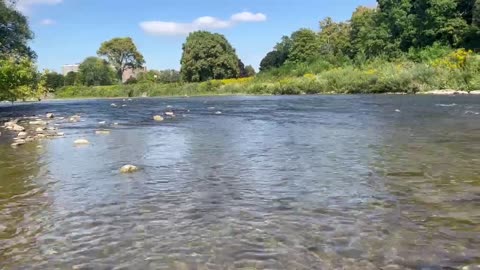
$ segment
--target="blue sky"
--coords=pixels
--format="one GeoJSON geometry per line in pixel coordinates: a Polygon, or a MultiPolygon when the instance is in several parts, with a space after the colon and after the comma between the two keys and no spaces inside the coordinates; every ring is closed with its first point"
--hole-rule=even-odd
{"type": "Polygon", "coordinates": [[[140,51],[144,55],[148,69],[178,69],[181,55],[181,47],[188,31],[203,29],[224,34],[237,51],[237,53],[246,65],[251,64],[256,68],[263,57],[283,35],[287,35],[302,27],[318,30],[318,21],[328,16],[340,21],[347,19],[358,5],[375,6],[375,0],[241,0],[234,1],[228,0],[139,0],[135,1],[119,0],[19,0],[18,8],[28,16],[35,36],[32,46],[37,53],[39,68],[60,71],[63,64],[77,63],[89,56],[94,56],[101,43],[114,37],[132,37],[140,51]]]}

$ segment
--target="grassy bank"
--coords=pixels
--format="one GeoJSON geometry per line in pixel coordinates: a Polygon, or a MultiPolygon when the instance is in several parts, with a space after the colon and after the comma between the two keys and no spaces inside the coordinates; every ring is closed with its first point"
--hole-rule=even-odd
{"type": "Polygon", "coordinates": [[[288,65],[259,74],[255,77],[236,79],[215,80],[199,83],[174,83],[170,84],[142,83],[127,85],[95,86],[96,87],[76,86],[65,87],[56,92],[56,98],[109,97],[173,96],[228,95],[285,95],[334,93],[345,94],[368,93],[415,93],[441,89],[451,89],[469,91],[480,89],[480,61],[477,56],[466,57],[459,51],[455,51],[441,58],[419,62],[405,59],[392,62],[382,61],[381,59],[373,60],[363,64],[345,63],[341,65],[333,65],[326,61],[320,60],[306,64],[288,65]]]}

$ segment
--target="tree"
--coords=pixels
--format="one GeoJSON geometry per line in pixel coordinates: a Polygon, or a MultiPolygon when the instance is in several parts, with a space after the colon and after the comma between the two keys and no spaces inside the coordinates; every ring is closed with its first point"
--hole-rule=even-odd
{"type": "Polygon", "coordinates": [[[268,53],[267,54],[261,61],[260,66],[260,71],[265,71],[272,68],[277,68],[281,66],[285,63],[286,59],[286,55],[279,51],[275,50],[268,53]]]}
{"type": "Polygon", "coordinates": [[[40,77],[34,64],[28,57],[22,57],[20,58],[12,56],[7,56],[0,60],[0,100],[4,100],[15,101],[19,99],[24,100],[28,98],[40,98],[44,91],[40,86],[40,77]]]}
{"type": "Polygon", "coordinates": [[[52,92],[63,86],[64,86],[64,76],[61,74],[54,72],[44,71],[46,72],[42,75],[44,80],[45,80],[45,87],[46,87],[48,91],[52,92]]]}
{"type": "Polygon", "coordinates": [[[26,17],[13,8],[13,4],[9,4],[4,0],[0,0],[0,58],[4,58],[8,56],[25,57],[32,59],[35,58],[35,54],[28,45],[28,42],[33,39],[33,34],[29,27],[26,17]]]}
{"type": "Polygon", "coordinates": [[[313,31],[309,29],[300,29],[292,34],[291,38],[292,40],[292,46],[287,59],[288,62],[296,63],[307,62],[313,60],[319,56],[320,46],[317,34],[313,31]]]}
{"type": "Polygon", "coordinates": [[[78,73],[77,72],[69,71],[64,78],[64,86],[72,86],[76,84],[77,80],[78,73]]]}
{"type": "Polygon", "coordinates": [[[319,38],[320,46],[320,53],[327,55],[351,55],[351,44],[350,40],[351,24],[344,22],[336,23],[329,17],[328,17],[320,22],[320,33],[318,34],[319,38]]]}
{"type": "Polygon", "coordinates": [[[240,70],[238,77],[241,78],[247,77],[248,75],[246,71],[244,63],[239,59],[238,58],[238,62],[239,72],[240,70]]]}
{"type": "Polygon", "coordinates": [[[109,41],[103,42],[100,48],[97,52],[100,57],[106,57],[111,64],[112,64],[116,71],[118,79],[121,80],[123,75],[124,71],[131,68],[132,69],[140,68],[145,63],[143,55],[138,51],[133,41],[129,36],[125,38],[114,38],[109,41]]]}
{"type": "Polygon", "coordinates": [[[94,57],[88,57],[81,63],[79,67],[78,80],[81,84],[88,86],[107,85],[111,85],[115,79],[115,75],[114,71],[106,60],[100,58],[94,57]]]}
{"type": "Polygon", "coordinates": [[[247,65],[245,68],[246,73],[247,77],[251,77],[255,76],[256,73],[254,68],[250,65],[247,65]]]}
{"type": "Polygon", "coordinates": [[[215,34],[205,31],[199,31],[190,33],[183,45],[183,52],[181,60],[181,72],[182,79],[188,82],[199,82],[213,79],[236,78],[240,72],[238,64],[238,58],[234,49],[223,35],[215,34]]]}

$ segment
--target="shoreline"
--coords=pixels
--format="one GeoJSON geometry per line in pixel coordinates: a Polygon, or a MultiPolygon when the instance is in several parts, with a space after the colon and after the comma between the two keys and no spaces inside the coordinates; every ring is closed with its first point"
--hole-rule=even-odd
{"type": "MultiPolygon", "coordinates": [[[[223,97],[246,96],[252,97],[271,96],[282,96],[282,95],[268,94],[229,93],[218,94],[212,93],[210,94],[200,94],[187,96],[183,95],[170,95],[148,96],[142,96],[130,97],[126,96],[112,97],[66,97],[42,99],[41,101],[15,101],[13,104],[24,104],[50,102],[65,101],[88,100],[108,100],[131,99],[144,99],[167,98],[177,98],[179,99],[201,97],[223,97]]],[[[307,95],[315,96],[346,95],[419,95],[426,96],[430,95],[435,96],[457,96],[480,95],[480,90],[476,90],[468,92],[462,90],[447,89],[443,90],[435,90],[413,93],[394,92],[380,93],[345,93],[327,92],[316,94],[284,95],[285,96],[305,96],[307,95]]],[[[8,104],[12,105],[11,101],[0,101],[0,106],[8,104]]]]}

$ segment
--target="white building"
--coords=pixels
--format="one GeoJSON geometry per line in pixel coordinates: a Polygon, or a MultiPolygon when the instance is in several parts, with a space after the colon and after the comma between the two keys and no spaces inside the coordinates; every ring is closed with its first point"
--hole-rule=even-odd
{"type": "Polygon", "coordinates": [[[70,72],[78,72],[79,70],[79,65],[81,64],[71,64],[67,65],[63,65],[62,70],[63,75],[65,76],[70,72]]]}

